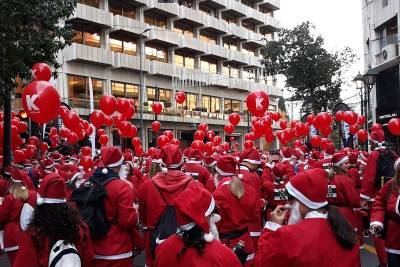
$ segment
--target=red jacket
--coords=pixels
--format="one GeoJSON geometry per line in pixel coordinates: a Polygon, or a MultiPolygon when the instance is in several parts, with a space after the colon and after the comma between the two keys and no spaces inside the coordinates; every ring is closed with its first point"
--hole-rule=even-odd
{"type": "Polygon", "coordinates": [[[239,169],[239,173],[243,175],[242,181],[247,184],[251,186],[257,193],[259,197],[261,197],[261,193],[262,183],[261,178],[255,173],[251,172],[249,168],[248,167],[244,165],[240,165],[239,169]]]}
{"type": "Polygon", "coordinates": [[[400,254],[400,215],[399,206],[400,196],[393,179],[385,184],[377,194],[374,203],[372,207],[371,218],[371,225],[376,224],[386,228],[386,234],[385,243],[386,249],[392,250],[391,253],[400,254]],[[387,218],[387,221],[385,225],[385,218],[387,218]]]}
{"type": "Polygon", "coordinates": [[[346,250],[342,248],[336,239],[327,220],[323,218],[309,218],[303,220],[296,224],[284,226],[273,232],[269,231],[265,231],[259,239],[258,248],[258,252],[255,258],[255,267],[307,267],[334,267],[338,266],[343,267],[360,267],[360,260],[359,247],[356,243],[352,250],[346,250]]]}
{"type": "Polygon", "coordinates": [[[362,181],[362,177],[358,167],[353,167],[349,169],[348,173],[349,177],[351,177],[354,183],[355,183],[356,189],[361,189],[362,181]]]}
{"type": "Polygon", "coordinates": [[[196,180],[197,180],[204,185],[206,184],[210,177],[210,173],[206,167],[202,165],[198,162],[194,161],[187,161],[184,166],[185,173],[191,176],[196,180]]]}
{"type": "MultiPolygon", "coordinates": [[[[20,242],[20,247],[15,261],[13,267],[43,267],[48,266],[49,254],[51,247],[47,238],[41,244],[41,248],[36,251],[29,232],[23,232],[20,242]]],[[[78,243],[74,244],[77,249],[82,262],[82,266],[91,266],[91,262],[93,258],[93,250],[90,236],[88,227],[82,222],[80,226],[80,239],[78,243]]]]}
{"type": "Polygon", "coordinates": [[[377,193],[375,185],[375,180],[377,168],[378,161],[380,153],[381,150],[376,150],[371,152],[368,158],[367,164],[364,171],[363,175],[361,191],[360,196],[365,199],[371,201],[373,201],[376,193],[377,193]]]}
{"type": "Polygon", "coordinates": [[[136,226],[138,219],[138,213],[134,206],[134,198],[131,186],[127,182],[120,179],[116,179],[111,181],[105,185],[105,187],[107,194],[104,201],[104,205],[107,217],[111,221],[117,221],[117,224],[112,224],[111,228],[105,237],[97,240],[93,240],[93,246],[96,259],[103,259],[103,256],[113,256],[117,259],[127,258],[125,256],[129,257],[128,254],[132,253],[131,233],[131,229],[136,226]]]}

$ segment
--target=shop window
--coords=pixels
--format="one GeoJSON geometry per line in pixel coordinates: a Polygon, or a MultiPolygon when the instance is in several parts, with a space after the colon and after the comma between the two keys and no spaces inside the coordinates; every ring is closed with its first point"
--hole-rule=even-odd
{"type": "Polygon", "coordinates": [[[131,84],[119,82],[112,81],[111,84],[112,91],[112,95],[116,97],[121,97],[125,98],[134,99],[136,104],[137,103],[138,103],[139,90],[139,86],[136,84],[131,84]]]}
{"type": "MultiPolygon", "coordinates": [[[[90,106],[89,99],[90,101],[89,82],[88,77],[79,76],[73,75],[67,75],[68,87],[68,94],[70,105],[74,107],[85,108],[89,108],[90,106]]],[[[93,90],[94,106],[98,108],[98,100],[102,97],[103,93],[104,81],[99,79],[92,78],[92,86],[93,90]]]]}

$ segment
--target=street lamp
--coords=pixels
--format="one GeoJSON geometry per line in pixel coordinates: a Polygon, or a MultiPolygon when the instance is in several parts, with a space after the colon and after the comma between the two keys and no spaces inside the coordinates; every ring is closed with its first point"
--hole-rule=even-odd
{"type": "Polygon", "coordinates": [[[139,68],[140,74],[139,89],[140,87],[139,96],[139,100],[140,108],[139,106],[140,116],[140,133],[142,140],[143,144],[145,141],[144,137],[145,135],[143,119],[143,108],[144,88],[144,80],[142,66],[143,66],[144,52],[145,49],[144,44],[144,40],[143,36],[146,32],[150,31],[150,29],[146,29],[141,33],[139,34],[140,44],[140,51],[139,68]]]}
{"type": "Polygon", "coordinates": [[[353,81],[355,85],[357,90],[359,90],[360,94],[361,102],[361,115],[363,115],[364,114],[363,109],[364,104],[363,93],[362,88],[363,90],[364,79],[363,75],[359,72],[358,73],[354,79],[353,80],[353,81]]]}
{"type": "Polygon", "coordinates": [[[370,103],[370,92],[376,82],[376,78],[378,74],[377,72],[369,67],[368,71],[364,74],[363,79],[364,77],[364,85],[366,89],[365,92],[367,101],[365,109],[365,110],[366,123],[365,128],[368,132],[368,122],[369,120],[368,115],[370,103]]]}

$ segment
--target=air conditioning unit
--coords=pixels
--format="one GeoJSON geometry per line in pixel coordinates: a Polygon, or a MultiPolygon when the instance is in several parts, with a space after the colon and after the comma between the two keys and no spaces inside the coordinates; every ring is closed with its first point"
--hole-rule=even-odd
{"type": "Polygon", "coordinates": [[[399,46],[396,44],[388,44],[390,45],[386,45],[382,50],[382,56],[383,62],[386,62],[398,56],[399,56],[399,46]]]}

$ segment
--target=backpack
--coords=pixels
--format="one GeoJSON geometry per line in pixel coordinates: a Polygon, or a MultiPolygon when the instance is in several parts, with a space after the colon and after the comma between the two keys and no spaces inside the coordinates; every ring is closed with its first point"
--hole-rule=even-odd
{"type": "Polygon", "coordinates": [[[107,174],[103,174],[101,168],[100,168],[95,171],[92,177],[90,177],[88,181],[84,183],[78,188],[74,190],[71,196],[71,201],[76,202],[80,217],[85,221],[89,228],[91,237],[94,239],[98,239],[104,237],[109,231],[113,222],[108,219],[105,212],[104,203],[104,199],[107,194],[107,192],[104,187],[108,183],[115,179],[119,179],[116,173],[109,169],[107,174]]]}
{"type": "MultiPolygon", "coordinates": [[[[153,258],[155,258],[155,253],[157,246],[166,240],[170,236],[176,234],[178,226],[176,219],[176,215],[174,206],[169,204],[168,203],[159,189],[153,181],[153,184],[159,193],[162,199],[167,206],[161,216],[155,228],[150,231],[150,251],[153,258]]],[[[186,188],[189,183],[188,181],[183,190],[186,188]]]]}
{"type": "Polygon", "coordinates": [[[392,151],[388,150],[383,150],[385,151],[380,152],[377,163],[377,167],[375,179],[375,188],[379,189],[395,175],[394,165],[395,159],[396,161],[396,156],[392,151]]]}
{"type": "Polygon", "coordinates": [[[48,267],[81,267],[81,262],[79,254],[74,244],[71,244],[62,240],[58,240],[53,246],[50,251],[49,259],[49,263],[48,267]]]}
{"type": "Polygon", "coordinates": [[[28,226],[34,211],[34,208],[28,203],[24,203],[24,204],[21,210],[20,217],[20,226],[23,231],[25,231],[26,230],[28,226]]]}

